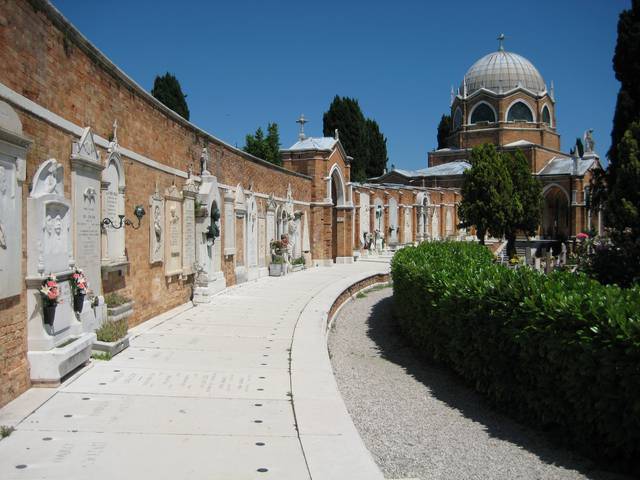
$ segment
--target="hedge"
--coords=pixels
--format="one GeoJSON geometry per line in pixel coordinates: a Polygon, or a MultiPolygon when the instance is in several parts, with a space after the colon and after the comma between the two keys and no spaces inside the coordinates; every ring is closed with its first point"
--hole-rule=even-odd
{"type": "Polygon", "coordinates": [[[640,473],[640,286],[624,290],[616,286],[605,286],[581,274],[557,271],[547,276],[528,268],[513,270],[493,262],[493,255],[483,246],[473,243],[451,242],[432,242],[399,250],[392,260],[394,315],[407,338],[429,357],[452,368],[495,405],[512,413],[518,419],[554,433],[556,437],[595,458],[615,462],[620,469],[640,473]]]}

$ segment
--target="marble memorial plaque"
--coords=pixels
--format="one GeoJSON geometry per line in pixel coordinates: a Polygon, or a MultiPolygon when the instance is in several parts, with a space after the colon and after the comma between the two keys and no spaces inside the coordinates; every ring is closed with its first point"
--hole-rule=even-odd
{"type": "Polygon", "coordinates": [[[150,248],[149,253],[150,263],[161,263],[164,259],[164,243],[165,231],[164,208],[164,202],[162,196],[157,193],[149,197],[150,215],[150,219],[149,223],[150,227],[150,248]]]}
{"type": "Polygon", "coordinates": [[[16,164],[7,156],[0,153],[0,298],[6,298],[20,294],[22,287],[22,273],[21,269],[22,251],[21,239],[22,235],[22,188],[18,186],[16,175],[16,164]]]}
{"type": "Polygon", "coordinates": [[[182,220],[182,196],[173,185],[165,194],[165,230],[166,234],[165,243],[165,275],[170,276],[182,273],[182,255],[183,251],[182,220]]]}
{"type": "Polygon", "coordinates": [[[183,223],[182,227],[183,241],[183,255],[182,262],[183,274],[188,275],[194,273],[194,267],[196,260],[195,254],[196,250],[195,239],[196,241],[194,206],[194,199],[190,197],[185,197],[183,203],[183,223]]]}
{"type": "Polygon", "coordinates": [[[90,287],[97,295],[101,292],[101,283],[100,260],[101,256],[100,207],[100,176],[103,169],[100,161],[100,157],[96,149],[90,127],[86,127],[79,141],[73,143],[71,159],[72,175],[72,192],[74,223],[75,255],[76,265],[85,271],[90,287]]]}
{"type": "Polygon", "coordinates": [[[259,266],[264,267],[266,264],[266,259],[268,252],[266,237],[266,218],[259,218],[258,223],[258,232],[259,254],[259,266]]]}

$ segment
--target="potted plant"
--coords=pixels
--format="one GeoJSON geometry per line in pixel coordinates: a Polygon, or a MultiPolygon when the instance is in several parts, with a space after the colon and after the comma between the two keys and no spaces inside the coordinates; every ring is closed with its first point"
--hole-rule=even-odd
{"type": "Polygon", "coordinates": [[[76,267],[71,277],[71,286],[74,298],[74,311],[78,313],[78,314],[82,312],[85,297],[88,292],[88,281],[82,270],[76,267]]]}
{"type": "Polygon", "coordinates": [[[110,358],[125,349],[129,346],[128,323],[127,318],[122,318],[118,320],[106,320],[96,332],[97,339],[93,344],[92,349],[95,353],[108,356],[110,358]]]}
{"type": "Polygon", "coordinates": [[[107,321],[114,321],[127,318],[132,315],[134,302],[128,298],[115,292],[107,294],[104,298],[107,308],[107,321]]]}
{"type": "Polygon", "coordinates": [[[55,314],[58,303],[61,303],[59,286],[58,285],[55,275],[50,273],[43,281],[40,291],[43,302],[43,316],[45,325],[52,327],[54,322],[55,314]]]}
{"type": "Polygon", "coordinates": [[[275,240],[270,243],[271,253],[271,262],[269,266],[269,276],[280,276],[286,274],[286,260],[284,254],[286,251],[286,245],[283,241],[279,241],[275,240]]]}
{"type": "Polygon", "coordinates": [[[293,261],[291,263],[292,267],[292,271],[298,271],[304,269],[305,260],[303,256],[291,260],[293,261]]]}

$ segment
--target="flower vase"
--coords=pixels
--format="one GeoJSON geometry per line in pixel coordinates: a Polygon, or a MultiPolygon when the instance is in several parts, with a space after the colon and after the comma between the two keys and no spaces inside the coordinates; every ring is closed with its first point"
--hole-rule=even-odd
{"type": "Polygon", "coordinates": [[[44,320],[44,324],[45,324],[51,327],[53,326],[56,310],[57,305],[55,304],[46,304],[43,306],[44,320]]]}
{"type": "Polygon", "coordinates": [[[81,313],[83,309],[83,305],[85,297],[85,294],[76,294],[74,297],[74,311],[78,313],[81,313]]]}

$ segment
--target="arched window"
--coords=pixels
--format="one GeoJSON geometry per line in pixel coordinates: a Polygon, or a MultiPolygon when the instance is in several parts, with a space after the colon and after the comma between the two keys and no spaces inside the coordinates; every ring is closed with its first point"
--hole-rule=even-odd
{"type": "Polygon", "coordinates": [[[513,104],[510,108],[507,115],[507,121],[510,122],[518,121],[533,122],[533,115],[531,109],[523,102],[520,101],[513,104]]]}
{"type": "Polygon", "coordinates": [[[543,107],[542,114],[542,122],[548,125],[549,126],[551,126],[550,112],[548,107],[546,105],[543,107]]]}
{"type": "Polygon", "coordinates": [[[458,106],[455,111],[453,119],[453,129],[454,131],[460,128],[462,123],[462,113],[460,108],[458,106]]]}
{"type": "Polygon", "coordinates": [[[492,108],[488,104],[484,103],[479,103],[474,109],[471,114],[470,124],[474,124],[484,122],[495,123],[496,119],[495,114],[492,108]]]}

